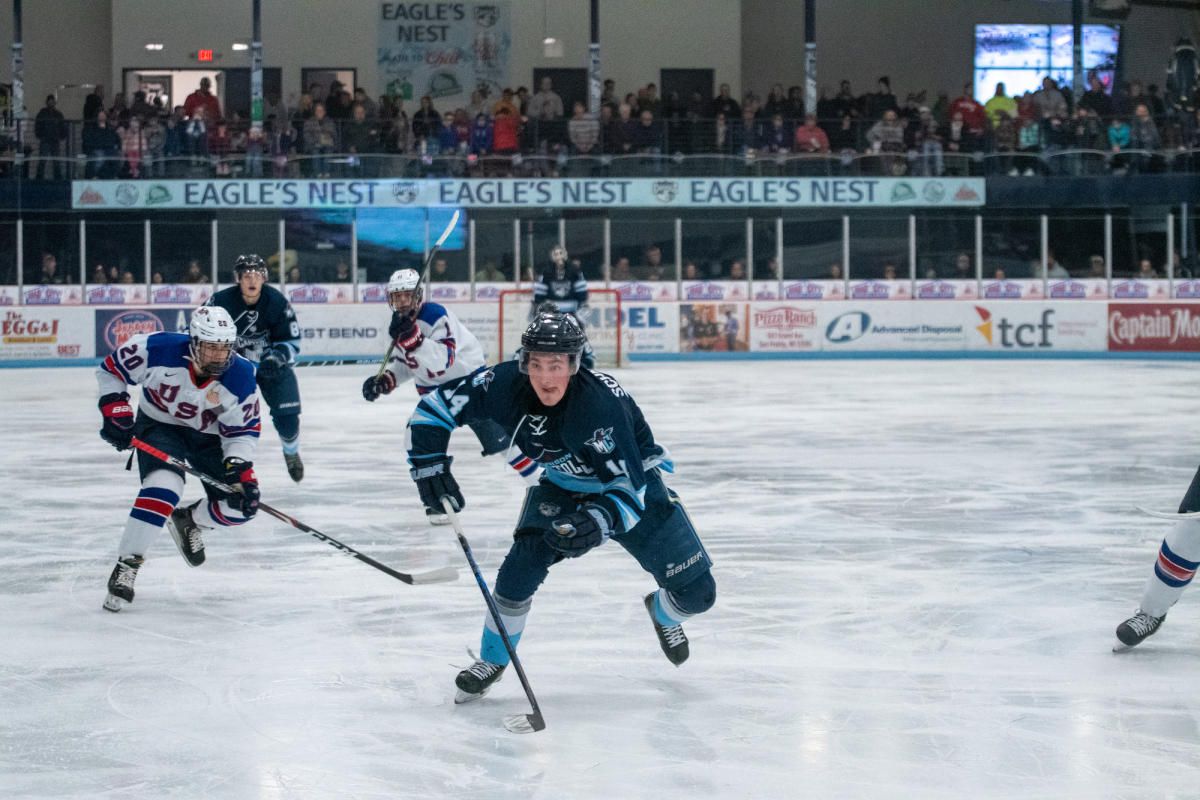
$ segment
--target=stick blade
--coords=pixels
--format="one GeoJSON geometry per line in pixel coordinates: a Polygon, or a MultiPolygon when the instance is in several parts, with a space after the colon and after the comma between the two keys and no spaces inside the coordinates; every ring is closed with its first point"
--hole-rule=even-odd
{"type": "Polygon", "coordinates": [[[504,719],[504,727],[509,731],[513,733],[524,734],[542,731],[545,727],[545,723],[540,712],[536,712],[529,714],[522,714],[510,716],[504,719]]]}
{"type": "Polygon", "coordinates": [[[415,573],[411,575],[411,581],[413,585],[449,582],[457,580],[458,576],[458,571],[452,567],[444,567],[435,570],[419,573],[415,573]]]}
{"type": "Polygon", "coordinates": [[[1190,519],[1200,518],[1200,512],[1186,512],[1184,513],[1159,511],[1140,506],[1135,506],[1136,510],[1148,516],[1161,519],[1173,520],[1190,519]]]}

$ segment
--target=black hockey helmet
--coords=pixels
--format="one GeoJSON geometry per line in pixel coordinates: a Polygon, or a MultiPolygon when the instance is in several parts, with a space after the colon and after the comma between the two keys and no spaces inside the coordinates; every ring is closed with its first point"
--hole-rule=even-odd
{"type": "Polygon", "coordinates": [[[248,272],[253,272],[261,274],[265,279],[269,278],[269,272],[265,260],[257,254],[241,254],[236,260],[234,266],[235,279],[240,279],[242,275],[248,272]]]}
{"type": "Polygon", "coordinates": [[[576,320],[571,315],[556,311],[538,313],[522,335],[519,368],[521,372],[527,374],[530,354],[534,353],[567,354],[571,374],[578,372],[580,357],[586,341],[586,336],[576,320]]]}

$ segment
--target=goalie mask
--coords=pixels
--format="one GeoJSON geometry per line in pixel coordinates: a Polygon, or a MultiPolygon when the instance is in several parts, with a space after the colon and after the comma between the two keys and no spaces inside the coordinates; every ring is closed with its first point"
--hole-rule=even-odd
{"type": "Polygon", "coordinates": [[[398,314],[407,314],[415,316],[422,302],[423,293],[420,287],[420,276],[414,269],[402,269],[393,272],[388,282],[387,293],[389,307],[398,314]]]}
{"type": "Polygon", "coordinates": [[[565,247],[561,245],[555,245],[550,250],[549,254],[551,262],[554,264],[558,273],[564,273],[568,258],[568,253],[565,247]]]}
{"type": "Polygon", "coordinates": [[[190,357],[197,374],[205,376],[218,376],[224,372],[232,362],[238,337],[237,328],[227,310],[217,306],[204,306],[193,312],[189,326],[190,344],[190,357]]]}

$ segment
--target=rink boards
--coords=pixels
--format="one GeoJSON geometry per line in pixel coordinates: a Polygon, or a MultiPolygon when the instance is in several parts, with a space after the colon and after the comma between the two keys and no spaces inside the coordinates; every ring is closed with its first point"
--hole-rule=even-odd
{"type": "MultiPolygon", "coordinates": [[[[624,302],[620,310],[624,350],[633,357],[664,358],[823,355],[1015,355],[1165,353],[1200,353],[1200,302],[1032,301],[766,301],[744,302],[624,302]]],[[[94,307],[57,305],[0,307],[0,366],[79,363],[103,357],[133,335],[161,330],[180,330],[186,326],[191,306],[94,307]]],[[[387,348],[388,310],[379,304],[297,305],[302,332],[302,358],[315,360],[377,356],[387,348]]],[[[491,363],[498,359],[498,305],[493,302],[448,304],[479,339],[491,363]]]]}

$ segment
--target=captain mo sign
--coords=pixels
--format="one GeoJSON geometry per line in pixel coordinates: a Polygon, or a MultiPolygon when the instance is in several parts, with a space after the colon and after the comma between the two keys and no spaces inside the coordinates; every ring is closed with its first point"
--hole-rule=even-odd
{"type": "Polygon", "coordinates": [[[428,207],[489,208],[594,208],[598,207],[675,208],[814,207],[849,208],[940,207],[979,207],[985,203],[985,181],[980,178],[844,178],[729,178],[617,179],[275,180],[74,181],[72,189],[72,208],[95,210],[251,208],[255,209],[428,207]]]}

